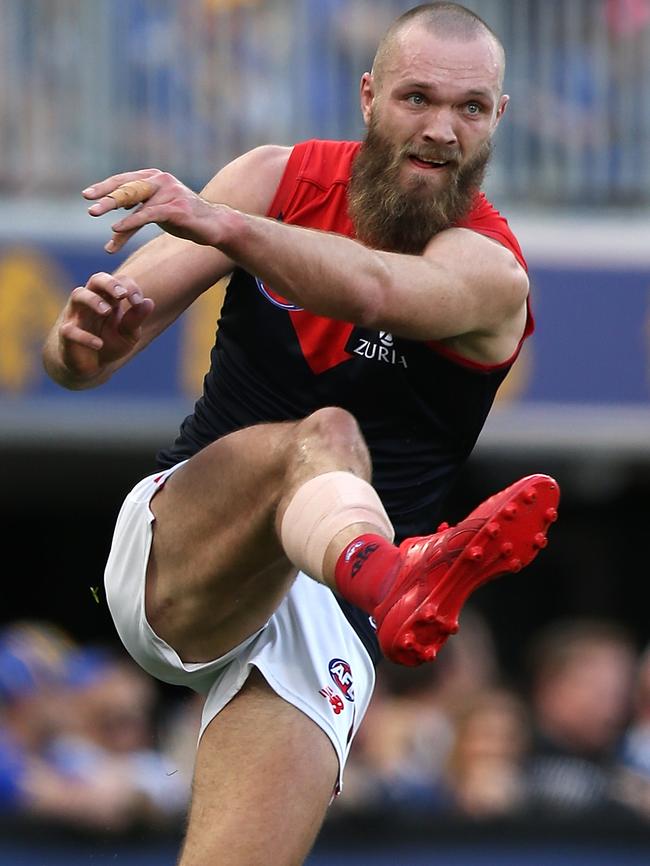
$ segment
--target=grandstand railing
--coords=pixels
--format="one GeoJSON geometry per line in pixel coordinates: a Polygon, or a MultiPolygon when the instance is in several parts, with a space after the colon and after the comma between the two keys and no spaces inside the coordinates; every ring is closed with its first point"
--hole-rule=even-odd
{"type": "MultiPolygon", "coordinates": [[[[131,168],[157,165],[173,172],[195,187],[201,187],[223,163],[243,151],[267,141],[286,144],[307,137],[355,138],[363,134],[357,96],[357,79],[370,65],[376,44],[388,21],[415,3],[400,0],[45,0],[0,0],[0,195],[43,196],[74,192],[94,179],[131,168]]],[[[513,98],[499,133],[488,185],[493,196],[543,205],[600,206],[650,204],[650,97],[650,11],[647,3],[610,0],[467,0],[466,5],[481,15],[503,39],[508,55],[506,90],[513,98]]]]}

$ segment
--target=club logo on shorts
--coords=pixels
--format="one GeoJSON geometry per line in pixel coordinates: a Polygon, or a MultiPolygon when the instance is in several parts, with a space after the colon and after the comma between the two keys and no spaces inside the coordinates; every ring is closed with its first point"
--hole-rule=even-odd
{"type": "Polygon", "coordinates": [[[329,666],[329,670],[331,678],[347,700],[354,703],[354,686],[351,668],[348,662],[344,660],[335,658],[330,661],[329,666]]]}

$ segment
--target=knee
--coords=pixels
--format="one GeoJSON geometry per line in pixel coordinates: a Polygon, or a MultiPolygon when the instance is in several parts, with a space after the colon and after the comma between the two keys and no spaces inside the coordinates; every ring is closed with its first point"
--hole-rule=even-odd
{"type": "Polygon", "coordinates": [[[365,443],[357,421],[351,413],[339,407],[328,407],[317,410],[298,423],[297,434],[299,440],[308,440],[324,449],[347,450],[365,449],[365,443]]]}
{"type": "Polygon", "coordinates": [[[341,407],[326,407],[316,411],[298,423],[295,431],[296,435],[297,456],[299,461],[318,455],[321,459],[344,464],[339,468],[346,468],[369,480],[371,473],[371,465],[369,453],[362,433],[354,416],[341,407]]]}

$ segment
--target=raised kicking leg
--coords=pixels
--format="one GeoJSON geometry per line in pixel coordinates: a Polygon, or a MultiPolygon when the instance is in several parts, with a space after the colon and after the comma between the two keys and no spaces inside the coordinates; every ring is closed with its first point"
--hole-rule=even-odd
{"type": "Polygon", "coordinates": [[[410,666],[432,660],[448,636],[457,630],[459,613],[467,597],[485,582],[505,573],[521,570],[546,544],[547,530],[557,516],[558,484],[547,475],[530,475],[488,499],[455,527],[440,526],[438,533],[404,541],[399,548],[392,544],[392,527],[369,480],[371,471],[367,450],[354,419],[341,409],[323,409],[301,422],[263,425],[239,431],[208,446],[173,475],[151,504],[156,519],[147,582],[147,615],[156,632],[175,648],[185,661],[204,661],[218,657],[261,628],[285,595],[298,569],[329,586],[376,618],[381,649],[393,660],[410,666]]]}
{"type": "MultiPolygon", "coordinates": [[[[364,497],[370,501],[363,512],[371,523],[360,523],[360,531],[393,533],[378,497],[368,482],[371,471],[369,455],[354,418],[339,408],[321,409],[303,421],[255,426],[238,431],[207,446],[169,477],[151,502],[154,521],[152,546],[147,570],[146,615],[155,632],[172,646],[186,663],[216,659],[262,627],[276,609],[295,579],[296,567],[286,555],[275,525],[284,506],[308,480],[334,471],[347,487],[350,483],[361,485],[364,497]]],[[[347,521],[359,519],[355,510],[347,521]]],[[[335,505],[321,502],[329,511],[335,505]]]]}
{"type": "Polygon", "coordinates": [[[369,498],[364,496],[364,482],[358,478],[341,478],[342,473],[331,473],[311,479],[299,488],[284,511],[280,528],[285,551],[300,569],[338,590],[346,599],[375,617],[378,639],[384,655],[401,664],[413,666],[433,660],[446,639],[458,630],[461,608],[469,596],[483,584],[505,573],[521,571],[546,545],[549,526],[556,520],[560,489],[553,478],[540,474],[527,476],[487,499],[456,526],[442,524],[434,534],[407,539],[396,548],[378,517],[376,524],[378,531],[367,530],[372,523],[369,498]]]}
{"type": "MultiPolygon", "coordinates": [[[[369,456],[354,419],[341,409],[325,409],[300,422],[248,428],[211,444],[171,476],[150,504],[156,519],[147,582],[147,615],[156,632],[175,648],[184,661],[206,661],[220,656],[262,627],[279,605],[299,569],[336,590],[377,618],[379,643],[388,656],[406,665],[431,660],[449,635],[457,629],[459,610],[469,594],[489,579],[527,564],[546,543],[546,531],[557,515],[558,487],[547,475],[528,476],[485,502],[456,527],[441,527],[436,534],[392,545],[392,528],[370,480],[369,456]]],[[[337,778],[338,760],[327,734],[312,719],[274,693],[258,674],[209,723],[198,749],[191,812],[180,866],[206,866],[217,861],[240,866],[302,864],[321,826],[337,778]]]]}

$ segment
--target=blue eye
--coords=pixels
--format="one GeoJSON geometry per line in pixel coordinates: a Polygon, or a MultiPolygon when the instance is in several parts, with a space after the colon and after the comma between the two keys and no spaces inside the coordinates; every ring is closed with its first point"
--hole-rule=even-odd
{"type": "Polygon", "coordinates": [[[424,96],[420,93],[412,93],[407,96],[407,101],[411,102],[414,105],[422,105],[426,102],[424,96]]]}
{"type": "Polygon", "coordinates": [[[479,103],[475,102],[470,102],[465,106],[469,114],[474,115],[480,114],[482,111],[482,107],[479,103]]]}

